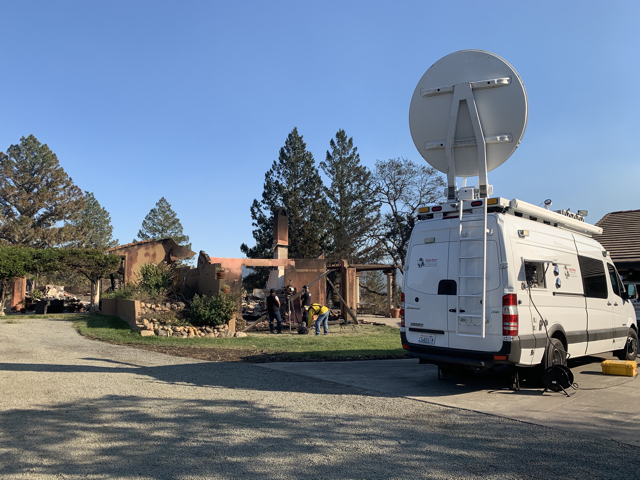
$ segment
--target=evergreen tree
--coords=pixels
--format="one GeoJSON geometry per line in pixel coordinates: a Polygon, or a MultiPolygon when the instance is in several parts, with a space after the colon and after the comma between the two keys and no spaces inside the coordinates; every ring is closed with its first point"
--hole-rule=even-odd
{"type": "Polygon", "coordinates": [[[113,229],[110,216],[106,209],[102,207],[95,197],[93,193],[85,191],[85,207],[79,219],[73,223],[82,235],[82,240],[73,243],[75,247],[80,247],[94,248],[100,250],[106,250],[118,245],[118,240],[113,240],[113,229]]]}
{"type": "Polygon", "coordinates": [[[163,196],[150,211],[142,222],[142,226],[137,235],[140,240],[158,240],[166,238],[171,238],[178,244],[190,248],[189,237],[184,234],[182,225],[176,213],[172,209],[168,201],[163,196]]]}
{"type": "Polygon", "coordinates": [[[46,144],[42,144],[32,135],[20,138],[20,145],[11,145],[5,154],[0,152],[0,244],[29,246],[39,248],[66,244],[77,241],[82,237],[75,224],[79,219],[85,203],[81,190],[77,187],[59,164],[57,157],[46,144]]]}
{"type": "Polygon", "coordinates": [[[262,200],[254,200],[251,206],[253,233],[256,245],[250,248],[245,244],[240,245],[241,251],[249,258],[272,258],[273,222],[273,212],[278,208],[284,207],[287,211],[289,228],[289,258],[316,258],[324,251],[326,244],[326,235],[327,203],[324,197],[322,180],[311,153],[307,151],[303,138],[294,127],[280,150],[278,159],[274,161],[271,168],[266,172],[262,200]]]}
{"type": "Polygon", "coordinates": [[[348,138],[345,131],[340,129],[330,143],[331,151],[327,151],[326,160],[320,163],[320,166],[331,182],[330,186],[324,189],[328,201],[330,213],[328,226],[330,241],[328,258],[335,261],[345,259],[352,263],[367,263],[381,257],[381,250],[373,234],[380,217],[379,209],[380,205],[376,198],[373,189],[370,171],[362,165],[352,138],[348,138]]]}

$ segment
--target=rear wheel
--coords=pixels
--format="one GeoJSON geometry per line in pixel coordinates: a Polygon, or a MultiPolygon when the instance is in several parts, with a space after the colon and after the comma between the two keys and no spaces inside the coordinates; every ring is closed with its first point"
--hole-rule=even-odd
{"type": "Polygon", "coordinates": [[[613,353],[621,360],[634,360],[637,358],[639,343],[638,338],[638,334],[633,329],[629,329],[628,336],[624,348],[613,353]]]}
{"type": "Polygon", "coordinates": [[[567,355],[564,347],[562,343],[558,338],[552,338],[547,346],[543,360],[543,368],[546,369],[554,365],[565,365],[567,355]]]}
{"type": "Polygon", "coordinates": [[[535,368],[536,376],[536,384],[540,386],[547,386],[545,382],[545,371],[554,365],[565,365],[567,356],[563,343],[557,338],[551,338],[547,345],[541,364],[535,368]]]}

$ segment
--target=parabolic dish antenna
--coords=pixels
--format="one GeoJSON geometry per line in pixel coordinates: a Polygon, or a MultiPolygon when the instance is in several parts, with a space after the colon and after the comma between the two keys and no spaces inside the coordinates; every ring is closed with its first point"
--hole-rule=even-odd
{"type": "Polygon", "coordinates": [[[448,175],[449,199],[455,198],[456,177],[479,177],[480,196],[487,196],[487,173],[504,163],[517,148],[525,131],[528,114],[528,105],[526,92],[520,76],[510,64],[495,54],[479,50],[464,50],[447,55],[431,66],[419,81],[412,98],[409,115],[410,131],[416,147],[426,161],[433,167],[448,175]]]}

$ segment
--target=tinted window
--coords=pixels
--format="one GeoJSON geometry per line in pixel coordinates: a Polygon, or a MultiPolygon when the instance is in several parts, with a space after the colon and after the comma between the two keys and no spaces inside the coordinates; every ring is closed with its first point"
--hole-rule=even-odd
{"type": "Polygon", "coordinates": [[[619,277],[617,272],[613,266],[609,264],[607,264],[608,270],[613,292],[618,296],[621,297],[619,277]]]}
{"type": "Polygon", "coordinates": [[[586,297],[607,299],[608,295],[606,276],[603,262],[601,261],[582,256],[578,256],[582,277],[584,289],[584,293],[586,297]]]}
{"type": "Polygon", "coordinates": [[[438,295],[457,295],[457,283],[453,280],[446,279],[440,281],[438,285],[438,295]]]}

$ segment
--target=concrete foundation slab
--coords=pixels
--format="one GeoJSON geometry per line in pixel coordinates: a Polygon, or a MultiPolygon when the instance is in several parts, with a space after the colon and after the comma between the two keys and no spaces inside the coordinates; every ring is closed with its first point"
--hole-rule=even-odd
{"type": "Polygon", "coordinates": [[[640,447],[640,378],[602,375],[600,362],[608,357],[588,357],[575,360],[569,364],[580,389],[569,389],[570,398],[561,393],[551,392],[542,393],[544,388],[531,388],[523,385],[520,391],[509,391],[509,378],[506,372],[478,372],[465,376],[449,376],[446,381],[438,380],[437,367],[430,365],[420,365],[416,359],[345,362],[289,363],[261,364],[261,367],[298,374],[383,393],[395,397],[404,397],[450,407],[465,409],[556,428],[565,432],[577,432],[601,438],[611,439],[640,447]]]}

